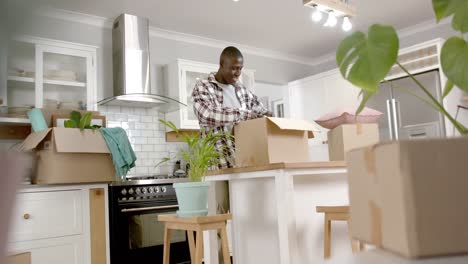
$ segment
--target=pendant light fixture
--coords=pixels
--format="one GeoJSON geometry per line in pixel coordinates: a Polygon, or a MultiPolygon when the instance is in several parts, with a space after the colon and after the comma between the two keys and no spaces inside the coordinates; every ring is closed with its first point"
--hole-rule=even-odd
{"type": "Polygon", "coordinates": [[[313,11],[311,17],[313,21],[317,23],[321,21],[326,14],[327,19],[323,26],[328,27],[335,27],[338,23],[338,19],[342,17],[342,23],[341,27],[343,31],[347,32],[352,30],[353,26],[351,20],[352,18],[356,16],[356,11],[354,7],[349,2],[349,0],[303,0],[304,6],[308,7],[313,8],[313,11]]]}

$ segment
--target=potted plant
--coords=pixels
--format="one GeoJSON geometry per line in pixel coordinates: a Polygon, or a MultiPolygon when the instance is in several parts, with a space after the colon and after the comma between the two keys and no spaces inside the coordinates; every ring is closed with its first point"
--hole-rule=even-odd
{"type": "MultiPolygon", "coordinates": [[[[197,135],[192,135],[181,132],[178,129],[172,122],[161,120],[159,121],[174,131],[178,137],[182,137],[183,142],[187,143],[187,148],[181,148],[176,158],[184,160],[189,165],[188,176],[190,182],[182,183],[174,183],[174,185],[179,206],[177,213],[178,217],[187,217],[207,215],[208,211],[207,206],[209,183],[202,180],[210,168],[217,167],[222,153],[214,146],[219,139],[226,137],[232,137],[232,135],[224,133],[217,133],[209,132],[202,137],[197,135]]],[[[170,157],[166,157],[158,165],[172,159],[170,157]]]]}
{"type": "MultiPolygon", "coordinates": [[[[418,96],[411,91],[403,87],[395,87],[417,97],[431,107],[443,114],[454,126],[461,135],[468,136],[468,129],[456,120],[432,94],[402,65],[397,61],[399,48],[399,40],[396,30],[391,26],[375,24],[370,27],[367,35],[362,32],[356,32],[344,39],[337,48],[336,59],[343,77],[353,84],[361,89],[362,100],[356,114],[361,112],[370,98],[378,92],[379,85],[388,74],[391,68],[396,64],[408,75],[425,94],[426,98],[418,96]]],[[[433,7],[438,23],[441,19],[453,16],[452,21],[453,29],[460,32],[460,36],[454,36],[448,39],[443,46],[440,57],[443,71],[448,80],[443,93],[443,97],[447,96],[455,85],[464,91],[468,93],[468,43],[465,39],[468,31],[468,1],[450,0],[432,0],[433,7]]]]}

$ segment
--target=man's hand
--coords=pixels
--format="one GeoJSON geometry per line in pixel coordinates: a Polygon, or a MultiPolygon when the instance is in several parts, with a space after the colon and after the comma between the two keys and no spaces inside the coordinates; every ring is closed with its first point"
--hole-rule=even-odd
{"type": "Polygon", "coordinates": [[[273,117],[273,113],[270,111],[269,111],[263,116],[272,117],[273,117]]]}

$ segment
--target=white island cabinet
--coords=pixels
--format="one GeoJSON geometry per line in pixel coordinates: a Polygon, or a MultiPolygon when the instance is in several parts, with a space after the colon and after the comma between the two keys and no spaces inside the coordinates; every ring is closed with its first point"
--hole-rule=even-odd
{"type": "MultiPolygon", "coordinates": [[[[324,219],[322,214],[316,213],[316,206],[327,206],[348,205],[346,170],[344,162],[309,162],[307,163],[279,163],[263,166],[228,169],[217,171],[211,175],[205,177],[205,181],[211,182],[209,193],[210,197],[208,202],[209,214],[215,214],[217,207],[215,199],[216,193],[215,182],[229,181],[229,188],[230,211],[232,214],[232,253],[234,264],[256,264],[260,263],[277,264],[288,264],[321,263],[323,259],[323,237],[324,219]]],[[[352,253],[347,230],[346,223],[342,222],[333,223],[332,246],[332,257],[352,253]]],[[[205,264],[218,264],[218,258],[218,240],[215,232],[205,232],[205,264]]]]}
{"type": "MultiPolygon", "coordinates": [[[[169,113],[166,114],[166,119],[171,121],[180,129],[185,129],[198,130],[199,128],[198,120],[193,110],[191,95],[197,81],[203,79],[207,79],[208,75],[213,72],[217,72],[220,65],[193,61],[178,59],[166,67],[166,93],[171,97],[187,105],[187,107],[175,112],[169,113]]],[[[255,82],[253,70],[243,69],[240,81],[249,89],[253,91],[255,82]]]]}
{"type": "Polygon", "coordinates": [[[32,185],[20,189],[16,195],[16,201],[15,208],[11,217],[11,226],[9,233],[8,251],[13,253],[30,252],[32,264],[109,264],[108,217],[108,189],[107,184],[93,184],[87,185],[40,186],[32,185]]]}

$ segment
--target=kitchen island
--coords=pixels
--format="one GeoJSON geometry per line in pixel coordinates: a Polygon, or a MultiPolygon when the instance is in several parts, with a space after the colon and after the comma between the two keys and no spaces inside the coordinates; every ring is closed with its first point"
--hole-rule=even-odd
{"type": "MultiPolygon", "coordinates": [[[[234,263],[251,264],[263,263],[276,264],[320,263],[323,259],[323,215],[315,213],[315,207],[321,205],[344,205],[348,204],[346,169],[344,162],[309,162],[307,163],[278,163],[261,166],[227,169],[213,172],[205,177],[205,181],[215,182],[224,181],[229,181],[229,194],[230,210],[233,216],[232,221],[232,252],[234,263]]],[[[338,223],[333,225],[332,250],[332,256],[343,254],[347,254],[351,251],[345,223],[338,223]]],[[[218,244],[216,233],[205,234],[205,264],[218,264],[217,252],[218,244]]],[[[217,207],[215,199],[215,190],[213,183],[210,188],[209,213],[215,215],[217,207]]]]}

